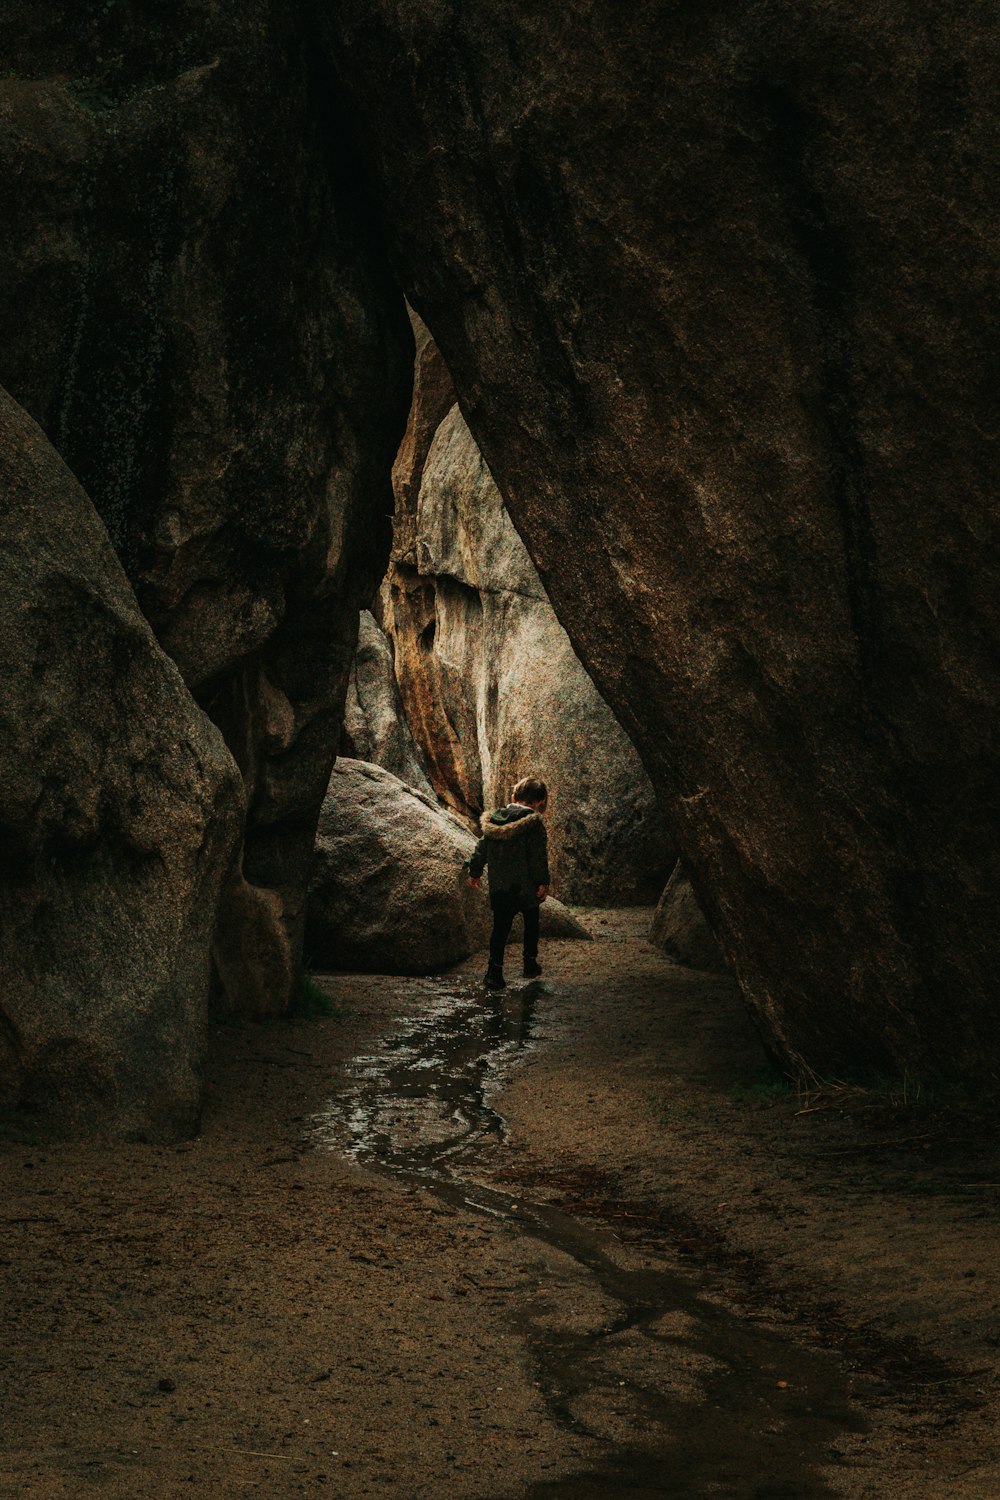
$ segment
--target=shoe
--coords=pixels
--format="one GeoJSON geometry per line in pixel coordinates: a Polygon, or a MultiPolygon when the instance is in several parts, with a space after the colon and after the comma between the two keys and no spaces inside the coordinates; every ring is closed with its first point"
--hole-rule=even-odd
{"type": "Polygon", "coordinates": [[[527,978],[534,978],[539,977],[542,973],[542,968],[536,959],[525,959],[523,967],[523,975],[527,978]]]}
{"type": "Polygon", "coordinates": [[[491,965],[487,970],[483,981],[485,988],[492,990],[498,990],[506,987],[506,982],[501,969],[491,965]]]}

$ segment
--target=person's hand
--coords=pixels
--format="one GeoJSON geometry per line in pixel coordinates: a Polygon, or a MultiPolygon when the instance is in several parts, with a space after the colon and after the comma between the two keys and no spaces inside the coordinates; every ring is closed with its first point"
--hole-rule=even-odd
{"type": "Polygon", "coordinates": [[[539,902],[544,902],[548,895],[549,891],[549,887],[545,885],[540,885],[537,890],[537,895],[539,902]]]}
{"type": "Polygon", "coordinates": [[[468,878],[470,886],[476,889],[480,889],[481,877],[477,877],[470,875],[468,878]]]}

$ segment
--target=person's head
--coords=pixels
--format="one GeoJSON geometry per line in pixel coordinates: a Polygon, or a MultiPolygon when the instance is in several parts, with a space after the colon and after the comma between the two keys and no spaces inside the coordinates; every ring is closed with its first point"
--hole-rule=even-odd
{"type": "Polygon", "coordinates": [[[548,797],[548,793],[546,785],[543,781],[530,777],[520,779],[514,786],[512,792],[512,801],[529,806],[539,811],[544,810],[548,797]]]}

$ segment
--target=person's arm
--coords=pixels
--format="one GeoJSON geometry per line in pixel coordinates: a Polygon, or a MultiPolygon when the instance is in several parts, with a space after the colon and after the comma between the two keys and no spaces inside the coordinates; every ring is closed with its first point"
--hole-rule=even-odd
{"type": "Polygon", "coordinates": [[[484,836],[478,842],[472,856],[466,863],[466,867],[470,882],[474,886],[478,886],[484,870],[488,862],[488,841],[484,836]]]}
{"type": "Polygon", "coordinates": [[[533,838],[533,853],[534,857],[532,874],[536,882],[536,893],[539,900],[544,901],[549,893],[550,879],[547,851],[547,832],[543,823],[539,823],[537,830],[532,830],[533,838]]]}

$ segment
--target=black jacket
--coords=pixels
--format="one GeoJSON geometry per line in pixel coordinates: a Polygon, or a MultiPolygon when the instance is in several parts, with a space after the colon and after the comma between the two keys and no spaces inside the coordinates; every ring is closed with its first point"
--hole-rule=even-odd
{"type": "Polygon", "coordinates": [[[547,852],[547,834],[541,814],[518,804],[511,804],[482,818],[480,825],[482,835],[467,865],[470,875],[478,879],[489,864],[489,884],[491,896],[502,892],[516,895],[523,900],[536,900],[538,888],[550,882],[547,852]]]}

